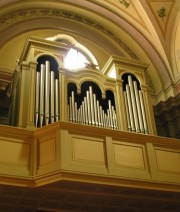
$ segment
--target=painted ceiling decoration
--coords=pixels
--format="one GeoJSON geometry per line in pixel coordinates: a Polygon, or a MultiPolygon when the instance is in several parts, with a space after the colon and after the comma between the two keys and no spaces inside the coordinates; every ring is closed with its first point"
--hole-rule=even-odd
{"type": "Polygon", "coordinates": [[[173,0],[165,0],[167,1],[161,0],[149,0],[149,4],[152,11],[162,31],[165,36],[165,32],[167,29],[168,22],[171,15],[172,9],[174,5],[175,1],[173,0]]]}
{"type": "Polygon", "coordinates": [[[19,22],[31,19],[42,18],[42,17],[49,18],[54,17],[59,18],[63,18],[73,20],[87,25],[97,29],[98,30],[99,30],[105,34],[113,40],[124,49],[124,51],[128,53],[131,58],[137,60],[138,56],[133,52],[129,46],[125,43],[109,30],[107,29],[103,26],[86,17],[70,11],[52,9],[44,8],[42,9],[25,9],[17,11],[13,13],[8,14],[4,16],[0,17],[0,31],[4,30],[7,26],[13,25],[19,22]]]}

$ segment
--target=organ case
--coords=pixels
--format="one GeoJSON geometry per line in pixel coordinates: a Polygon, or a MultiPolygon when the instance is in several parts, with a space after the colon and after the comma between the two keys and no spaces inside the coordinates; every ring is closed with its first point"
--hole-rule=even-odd
{"type": "Polygon", "coordinates": [[[51,124],[57,121],[74,122],[78,124],[83,124],[98,127],[102,127],[125,131],[149,134],[156,134],[155,124],[147,86],[145,81],[144,72],[146,65],[118,57],[111,57],[104,66],[101,71],[91,68],[85,68],[74,71],[71,71],[64,68],[64,58],[72,46],[65,45],[55,42],[43,40],[36,38],[31,38],[27,40],[15,72],[15,76],[12,82],[12,88],[10,114],[11,125],[29,128],[41,127],[45,125],[51,124]],[[52,70],[50,57],[57,63],[57,70],[52,70]],[[96,93],[97,90],[93,87],[94,83],[98,87],[100,95],[96,93]],[[45,60],[42,62],[37,59],[45,55],[45,60]],[[122,77],[127,73],[127,84],[122,77]],[[75,90],[69,88],[71,84],[75,84],[75,90]],[[86,89],[82,90],[82,86],[86,84],[86,89]],[[112,94],[109,97],[108,91],[112,94]],[[13,113],[17,110],[17,114],[13,113]]]}

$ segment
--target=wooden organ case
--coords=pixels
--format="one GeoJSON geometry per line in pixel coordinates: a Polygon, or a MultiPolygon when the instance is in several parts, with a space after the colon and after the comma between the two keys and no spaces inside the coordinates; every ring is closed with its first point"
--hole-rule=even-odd
{"type": "Polygon", "coordinates": [[[78,69],[75,71],[71,71],[64,68],[64,60],[71,46],[55,42],[33,38],[29,38],[25,45],[13,76],[11,97],[10,114],[10,124],[14,126],[29,128],[36,128],[51,124],[58,121],[70,122],[97,127],[112,128],[110,129],[149,134],[156,134],[155,124],[149,95],[145,80],[144,73],[146,66],[139,63],[135,63],[118,57],[111,57],[107,62],[102,70],[97,70],[93,68],[88,68],[78,69]],[[110,77],[115,74],[115,77],[110,77]]]}

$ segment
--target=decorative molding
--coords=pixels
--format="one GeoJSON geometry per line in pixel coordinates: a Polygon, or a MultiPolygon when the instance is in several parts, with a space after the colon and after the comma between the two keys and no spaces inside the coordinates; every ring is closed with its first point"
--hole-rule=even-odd
{"type": "Polygon", "coordinates": [[[35,57],[39,54],[45,53],[44,52],[39,50],[35,50],[34,53],[34,57],[35,57]]]}
{"type": "Polygon", "coordinates": [[[146,82],[148,87],[150,91],[151,96],[152,95],[156,95],[155,89],[151,78],[147,70],[147,68],[144,72],[146,82]]]}
{"type": "Polygon", "coordinates": [[[0,17],[0,31],[4,30],[9,26],[16,24],[19,22],[40,18],[60,18],[69,19],[74,21],[79,22],[94,28],[104,33],[108,37],[116,42],[130,57],[131,58],[137,60],[139,59],[137,55],[132,51],[130,47],[114,34],[109,30],[103,26],[86,17],[70,11],[67,11],[55,9],[49,9],[45,8],[43,9],[24,9],[13,12],[15,13],[10,13],[0,17]]]}

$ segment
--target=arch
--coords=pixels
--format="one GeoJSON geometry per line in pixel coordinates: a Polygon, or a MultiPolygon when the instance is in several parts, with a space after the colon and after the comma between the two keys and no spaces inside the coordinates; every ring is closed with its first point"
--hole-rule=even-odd
{"type": "Polygon", "coordinates": [[[98,67],[98,63],[96,59],[89,49],[85,46],[80,43],[71,36],[66,34],[60,34],[56,35],[53,37],[49,37],[45,39],[49,40],[59,42],[69,45],[73,48],[71,49],[75,49],[81,53],[85,56],[86,56],[89,61],[90,59],[90,61],[94,66],[98,67]]]}
{"type": "Polygon", "coordinates": [[[55,74],[55,78],[58,79],[59,77],[59,72],[58,68],[59,68],[58,64],[55,58],[49,55],[41,55],[41,56],[37,58],[37,63],[38,61],[37,67],[37,71],[40,71],[40,68],[41,64],[45,64],[46,61],[49,61],[50,63],[50,69],[52,72],[53,70],[55,74]]]}

